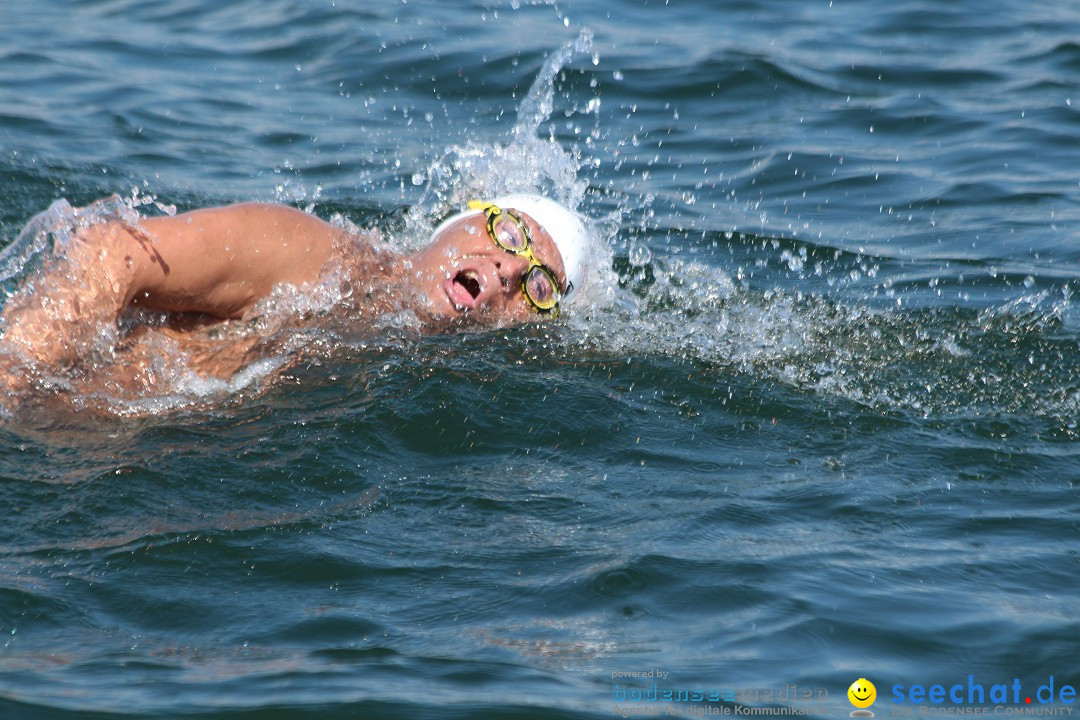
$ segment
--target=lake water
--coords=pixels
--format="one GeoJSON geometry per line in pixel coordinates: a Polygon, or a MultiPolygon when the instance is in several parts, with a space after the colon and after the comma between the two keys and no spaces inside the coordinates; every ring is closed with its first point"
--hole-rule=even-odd
{"type": "Polygon", "coordinates": [[[290,368],[254,365],[226,383],[202,380],[175,357],[156,389],[133,397],[84,393],[61,377],[52,391],[62,402],[0,424],[0,718],[597,718],[657,711],[688,716],[767,709],[848,716],[848,686],[861,677],[877,685],[877,716],[936,711],[1066,712],[1080,673],[1080,137],[1080,7],[1070,3],[844,0],[485,2],[10,0],[0,12],[0,234],[8,289],[31,271],[15,239],[31,218],[61,197],[76,206],[116,193],[147,213],[249,200],[279,201],[381,231],[392,242],[414,246],[435,221],[473,193],[536,188],[575,202],[590,219],[606,262],[589,291],[558,323],[431,338],[394,330],[356,339],[317,323],[292,339],[290,368]],[[908,693],[937,684],[960,691],[938,703],[908,693]],[[968,698],[974,686],[1008,686],[1008,698],[968,698]]]}

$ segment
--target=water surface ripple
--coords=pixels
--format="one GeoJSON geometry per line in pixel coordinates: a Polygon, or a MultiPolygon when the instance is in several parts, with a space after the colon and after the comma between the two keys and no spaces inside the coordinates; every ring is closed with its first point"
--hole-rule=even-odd
{"type": "MultiPolygon", "coordinates": [[[[76,206],[113,193],[187,208],[252,199],[283,202],[381,230],[406,246],[455,202],[492,184],[536,181],[582,202],[611,258],[591,297],[557,324],[447,337],[351,337],[331,322],[281,342],[297,360],[281,373],[254,367],[241,383],[203,386],[178,371],[145,397],[86,397],[71,385],[51,404],[0,425],[0,715],[6,718],[612,718],[621,686],[649,690],[649,681],[613,679],[613,673],[663,669],[669,688],[824,688],[826,715],[848,714],[847,686],[862,676],[877,683],[879,714],[892,710],[892,685],[966,683],[1078,684],[1080,317],[1080,8],[1019,2],[632,2],[381,2],[362,8],[328,0],[15,2],[6,4],[0,24],[0,240],[10,246],[30,219],[60,197],[76,206]]],[[[3,260],[5,288],[27,270],[13,248],[3,260]]],[[[708,707],[791,705],[757,698],[708,707]]]]}

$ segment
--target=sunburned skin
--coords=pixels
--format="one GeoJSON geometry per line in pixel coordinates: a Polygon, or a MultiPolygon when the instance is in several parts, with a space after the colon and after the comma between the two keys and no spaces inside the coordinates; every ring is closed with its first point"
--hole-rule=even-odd
{"type": "MultiPolygon", "coordinates": [[[[467,216],[441,229],[429,245],[410,255],[395,253],[368,236],[357,235],[301,211],[277,205],[246,204],[141,220],[136,225],[114,220],[79,230],[66,252],[6,303],[0,316],[0,384],[11,393],[28,388],[32,374],[91,366],[102,387],[131,391],[148,388],[166,353],[184,357],[186,367],[205,377],[228,378],[258,357],[267,331],[306,321],[300,315],[262,324],[263,303],[278,288],[292,286],[297,293],[317,292],[328,277],[351,286],[348,300],[329,311],[347,314],[351,332],[364,333],[390,313],[411,312],[423,332],[441,332],[460,326],[496,327],[541,320],[522,295],[521,283],[531,261],[498,248],[487,234],[484,215],[467,216]],[[151,324],[137,322],[139,311],[156,313],[160,320],[151,324]]],[[[562,288],[566,282],[561,256],[548,233],[525,213],[518,213],[530,231],[535,257],[554,272],[562,288]]]]}

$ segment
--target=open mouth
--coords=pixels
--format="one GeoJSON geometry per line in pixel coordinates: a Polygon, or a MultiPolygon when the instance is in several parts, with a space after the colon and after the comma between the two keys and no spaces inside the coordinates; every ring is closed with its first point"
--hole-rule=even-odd
{"type": "Polygon", "coordinates": [[[461,271],[454,276],[454,283],[462,288],[475,300],[480,294],[482,289],[478,278],[473,271],[461,271]]]}
{"type": "Polygon", "coordinates": [[[446,282],[446,291],[452,302],[460,309],[468,309],[474,307],[483,290],[480,274],[473,270],[460,270],[446,282]]]}

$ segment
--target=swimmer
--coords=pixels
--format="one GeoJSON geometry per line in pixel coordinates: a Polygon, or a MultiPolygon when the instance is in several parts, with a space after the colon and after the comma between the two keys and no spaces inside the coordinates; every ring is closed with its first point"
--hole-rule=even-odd
{"type": "Polygon", "coordinates": [[[286,206],[249,203],[127,222],[117,219],[81,228],[58,258],[6,303],[0,317],[0,380],[12,390],[25,385],[18,368],[74,369],[100,345],[103,330],[114,331],[119,373],[139,372],[137,352],[122,361],[119,351],[131,349],[146,333],[167,333],[172,339],[202,343],[206,360],[196,370],[222,378],[242,367],[259,338],[207,348],[205,328],[246,318],[258,302],[282,284],[313,288],[329,273],[337,270],[353,289],[353,297],[368,322],[393,311],[412,311],[426,330],[439,331],[458,326],[498,327],[557,317],[584,283],[587,232],[578,214],[545,197],[521,194],[474,202],[436,227],[429,244],[411,255],[394,252],[371,237],[359,236],[307,213],[286,206]],[[168,323],[119,329],[120,319],[140,309],[168,315],[168,323]]]}

